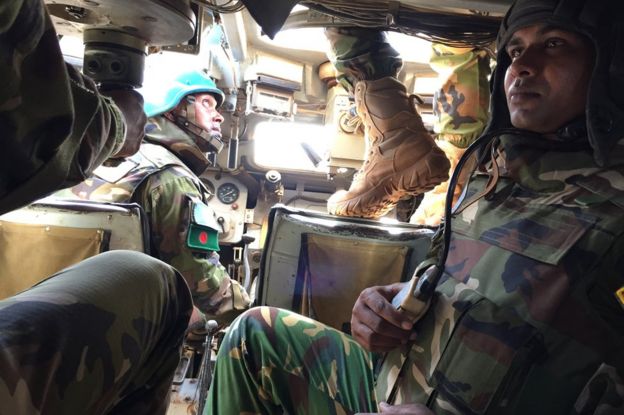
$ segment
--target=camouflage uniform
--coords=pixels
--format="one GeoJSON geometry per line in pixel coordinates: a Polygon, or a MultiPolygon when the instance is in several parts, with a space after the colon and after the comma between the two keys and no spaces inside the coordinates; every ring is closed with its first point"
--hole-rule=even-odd
{"type": "MultiPolygon", "coordinates": [[[[100,255],[61,272],[29,290],[0,302],[0,414],[73,413],[163,413],[167,400],[167,390],[178,360],[182,336],[191,312],[191,298],[183,278],[168,265],[139,253],[118,251],[100,255]]],[[[62,187],[80,182],[99,164],[119,148],[126,135],[121,113],[110,99],[99,95],[92,82],[64,64],[53,27],[41,0],[17,0],[0,3],[0,122],[3,150],[0,154],[0,213],[19,207],[62,187]]]]}
{"type": "Polygon", "coordinates": [[[623,195],[616,183],[624,171],[622,164],[611,169],[598,169],[584,138],[562,137],[562,141],[549,141],[539,137],[506,135],[494,142],[489,173],[478,174],[471,179],[460,213],[452,219],[452,238],[443,279],[436,289],[437,297],[426,316],[417,323],[418,340],[405,354],[398,350],[387,355],[377,383],[378,396],[383,400],[389,397],[397,376],[395,402],[428,402],[436,414],[483,413],[521,414],[525,413],[568,414],[621,413],[624,409],[624,362],[621,351],[624,344],[622,310],[614,294],[624,283],[621,273],[624,223],[620,199],[623,195]],[[498,169],[501,175],[493,193],[471,204],[472,196],[485,189],[491,172],[498,169]]]}
{"type": "Polygon", "coordinates": [[[52,24],[40,0],[18,0],[1,3],[0,8],[0,121],[2,126],[3,150],[0,154],[0,211],[4,212],[20,207],[57,189],[75,184],[83,180],[124,141],[125,130],[122,115],[110,99],[98,94],[94,83],[64,63],[52,24]]]}
{"type": "Polygon", "coordinates": [[[163,115],[149,120],[147,127],[147,136],[138,153],[113,167],[101,166],[92,177],[76,186],[58,193],[60,197],[71,196],[94,201],[119,203],[136,202],[145,210],[149,218],[152,255],[173,266],[183,275],[191,289],[195,305],[210,318],[214,318],[221,322],[229,322],[249,306],[250,302],[248,295],[238,282],[229,278],[227,271],[219,262],[219,255],[210,248],[190,247],[188,241],[191,209],[194,204],[203,204],[207,201],[202,185],[196,175],[204,171],[208,164],[207,160],[188,135],[163,115]]]}
{"type": "MultiPolygon", "coordinates": [[[[458,162],[468,146],[473,143],[482,132],[488,119],[489,95],[488,77],[491,71],[489,65],[490,60],[486,50],[480,49],[451,47],[433,43],[429,64],[438,74],[439,88],[435,93],[433,99],[433,112],[435,116],[433,126],[437,144],[445,153],[450,162],[449,177],[453,173],[458,162]]],[[[445,181],[426,193],[423,199],[410,219],[410,223],[429,226],[436,226],[440,224],[443,214],[445,200],[449,182],[445,181]]],[[[465,182],[461,180],[455,189],[454,202],[459,198],[465,182]]]]}
{"type": "MultiPolygon", "coordinates": [[[[598,168],[582,138],[553,142],[529,137],[503,136],[494,144],[495,161],[488,166],[501,172],[495,193],[472,204],[453,218],[451,245],[444,275],[429,312],[416,324],[417,340],[409,346],[386,354],[374,388],[367,388],[370,402],[425,403],[438,415],[456,414],[615,414],[624,412],[624,320],[615,293],[624,283],[622,275],[624,240],[623,194],[616,182],[622,180],[624,167],[598,168]]],[[[314,388],[319,396],[329,389],[329,396],[303,402],[310,407],[294,413],[354,413],[362,410],[362,389],[342,382],[372,377],[366,354],[347,337],[293,313],[268,309],[254,310],[235,323],[219,353],[209,408],[211,414],[278,413],[275,408],[282,404],[283,396],[314,388]],[[337,371],[325,371],[325,380],[316,379],[320,347],[332,360],[321,365],[337,371]],[[272,354],[272,349],[284,343],[289,347],[272,354]],[[272,375],[287,370],[291,378],[272,375]],[[234,383],[241,385],[238,392],[231,391],[234,383]]],[[[472,178],[465,201],[486,187],[489,175],[485,173],[472,178]]]]}
{"type": "Polygon", "coordinates": [[[374,386],[370,356],[349,336],[309,318],[284,310],[267,307],[258,307],[250,310],[234,321],[219,350],[214,376],[204,414],[283,414],[341,415],[372,411],[377,405],[372,393],[374,386]]]}
{"type": "Polygon", "coordinates": [[[20,294],[0,302],[0,415],[29,414],[164,414],[168,404],[168,393],[180,353],[180,348],[192,306],[190,294],[183,278],[170,266],[143,254],[127,251],[111,251],[88,259],[63,271],[20,294]]]}

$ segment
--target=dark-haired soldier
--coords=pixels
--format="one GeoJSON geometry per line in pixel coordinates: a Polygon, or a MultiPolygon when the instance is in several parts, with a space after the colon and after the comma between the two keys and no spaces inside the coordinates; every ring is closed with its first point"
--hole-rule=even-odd
{"type": "Polygon", "coordinates": [[[624,56],[622,52],[624,8],[619,0],[517,0],[505,17],[498,37],[498,63],[492,81],[492,119],[484,134],[464,157],[479,156],[479,168],[474,171],[460,205],[445,220],[446,239],[438,232],[430,257],[418,268],[417,277],[435,287],[427,310],[419,318],[404,310],[419,300],[407,301],[401,311],[390,303],[406,284],[367,288],[360,296],[352,312],[352,338],[312,320],[284,310],[263,307],[250,310],[234,322],[220,350],[206,413],[215,414],[271,413],[324,414],[382,413],[387,414],[624,414],[624,191],[624,56]],[[369,352],[386,352],[379,372],[374,373],[369,352]]]}

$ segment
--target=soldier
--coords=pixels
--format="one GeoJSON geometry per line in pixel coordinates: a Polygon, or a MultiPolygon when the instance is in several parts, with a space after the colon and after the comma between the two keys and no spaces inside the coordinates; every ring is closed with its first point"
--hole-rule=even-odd
{"type": "Polygon", "coordinates": [[[505,16],[498,38],[498,64],[492,78],[492,118],[483,136],[465,153],[451,182],[449,193],[469,158],[479,155],[465,194],[457,209],[445,218],[443,230],[435,237],[430,257],[417,270],[420,297],[401,298],[405,307],[398,311],[391,302],[407,284],[366,288],[355,303],[352,316],[352,338],[312,320],[284,310],[264,307],[250,310],[234,322],[219,351],[207,414],[279,413],[342,414],[364,413],[407,414],[615,414],[624,412],[624,280],[622,276],[624,238],[623,177],[624,172],[622,79],[624,34],[617,26],[624,16],[619,0],[593,2],[574,0],[517,0],[505,16]],[[379,371],[374,372],[369,352],[384,352],[379,371]],[[429,305],[420,316],[406,311],[410,304],[429,305]]]}
{"type": "MultiPolygon", "coordinates": [[[[117,251],[99,255],[60,272],[30,289],[0,302],[0,414],[165,413],[168,401],[168,392],[179,357],[179,351],[192,308],[191,296],[182,276],[166,263],[136,252],[117,251]]],[[[64,63],[53,27],[42,0],[18,0],[0,3],[0,129],[4,148],[0,155],[0,214],[14,209],[61,188],[76,184],[90,175],[94,168],[112,154],[131,155],[142,136],[145,122],[140,95],[129,91],[114,91],[115,102],[99,94],[93,82],[64,63]]],[[[18,278],[18,275],[2,275],[2,278],[18,278]]]]}
{"type": "Polygon", "coordinates": [[[416,111],[414,97],[407,94],[405,86],[396,78],[403,63],[397,51],[390,46],[383,32],[371,28],[327,28],[325,33],[330,42],[330,59],[338,71],[340,84],[355,95],[356,106],[365,128],[368,150],[364,164],[356,174],[348,191],[339,191],[328,200],[328,212],[339,215],[378,218],[394,208],[400,199],[427,192],[418,210],[411,219],[412,223],[433,226],[438,225],[442,216],[444,195],[448,184],[446,180],[464,151],[482,131],[486,121],[488,104],[487,79],[489,72],[489,57],[484,49],[455,48],[433,43],[430,65],[440,74],[440,87],[435,93],[433,106],[436,117],[434,129],[437,134],[435,143],[426,131],[416,111]]]}
{"type": "Polygon", "coordinates": [[[205,152],[220,150],[222,116],[217,110],[224,98],[223,92],[217,88],[213,80],[200,70],[182,72],[165,88],[145,92],[147,98],[145,108],[149,119],[146,128],[147,133],[138,153],[130,157],[112,159],[96,170],[91,178],[70,189],[60,192],[58,196],[70,196],[102,202],[134,202],[143,207],[149,219],[152,255],[173,266],[184,276],[192,292],[195,305],[210,319],[215,319],[220,323],[227,323],[250,306],[250,300],[245,290],[237,281],[230,279],[225,269],[219,262],[218,233],[221,229],[212,210],[206,203],[206,189],[197,177],[210,165],[205,152]]]}

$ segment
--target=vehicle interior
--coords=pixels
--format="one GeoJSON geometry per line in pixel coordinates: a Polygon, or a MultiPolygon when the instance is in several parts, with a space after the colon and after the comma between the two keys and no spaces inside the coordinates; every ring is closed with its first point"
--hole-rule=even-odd
{"type": "MultiPolygon", "coordinates": [[[[105,44],[108,57],[141,73],[143,79],[130,82],[142,93],[162,86],[162,78],[181,67],[204,69],[225,94],[222,113],[223,150],[208,155],[213,164],[200,177],[209,192],[209,203],[222,229],[219,235],[221,264],[248,290],[256,305],[270,305],[291,309],[317,319],[348,333],[351,307],[363,287],[407,280],[427,251],[434,229],[407,223],[420,198],[401,200],[396,208],[378,221],[327,215],[326,200],[339,189],[346,189],[365,158],[366,143],[354,109],[354,100],[336,80],[336,73],[328,58],[324,27],[356,25],[386,29],[391,43],[401,53],[404,63],[399,76],[409,92],[421,98],[418,108],[427,128],[432,129],[433,117],[432,101],[438,74],[428,65],[432,41],[483,46],[492,50],[499,22],[513,0],[418,0],[349,2],[341,0],[262,2],[228,0],[45,0],[55,23],[66,61],[98,76],[91,52],[105,44]],[[128,35],[144,52],[144,63],[131,56],[128,35]]],[[[78,229],[74,257],[45,262],[33,274],[42,278],[84,258],[109,249],[148,250],[146,222],[138,206],[72,202],[52,197],[0,217],[3,244],[12,245],[9,238],[27,239],[35,252],[50,252],[59,240],[67,241],[67,228],[78,229]]],[[[202,395],[210,381],[210,368],[222,329],[187,347],[174,382],[170,414],[201,413],[202,395]]],[[[7,296],[37,281],[24,281],[15,286],[3,285],[0,295],[7,296]]],[[[107,76],[121,76],[113,64],[107,76]]],[[[5,268],[24,264],[0,264],[5,268]]]]}

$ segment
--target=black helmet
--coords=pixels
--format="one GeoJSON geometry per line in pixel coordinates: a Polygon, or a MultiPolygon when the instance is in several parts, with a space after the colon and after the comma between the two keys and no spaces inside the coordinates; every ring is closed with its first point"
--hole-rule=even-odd
{"type": "Polygon", "coordinates": [[[537,23],[543,23],[581,34],[590,39],[594,47],[596,60],[590,80],[585,114],[587,134],[594,153],[595,160],[599,166],[608,166],[611,160],[624,159],[624,139],[621,148],[615,144],[624,136],[624,0],[516,0],[507,13],[502,23],[497,40],[497,66],[493,74],[491,83],[492,93],[491,117],[486,133],[511,126],[510,116],[505,97],[504,84],[505,73],[511,62],[505,50],[506,43],[518,29],[537,23]]]}

